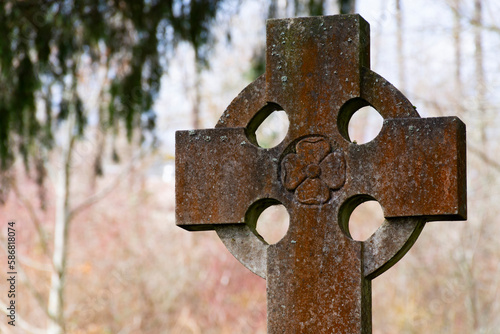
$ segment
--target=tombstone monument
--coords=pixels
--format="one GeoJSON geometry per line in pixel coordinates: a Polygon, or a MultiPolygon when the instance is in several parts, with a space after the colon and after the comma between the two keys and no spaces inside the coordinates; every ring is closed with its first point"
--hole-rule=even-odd
{"type": "Polygon", "coordinates": [[[414,243],[426,222],[438,220],[466,220],[466,170],[465,125],[456,117],[421,118],[411,103],[385,79],[370,70],[368,23],[360,15],[339,15],[322,17],[268,20],[267,28],[266,72],[243,90],[224,111],[215,129],[180,131],[176,133],[176,224],[190,232],[214,229],[232,254],[249,269],[267,280],[268,333],[371,333],[371,281],[398,261],[414,243]],[[354,241],[349,234],[349,217],[356,206],[365,201],[375,199],[383,207],[385,222],[367,241],[354,241]],[[287,234],[277,244],[269,245],[256,233],[256,221],[262,211],[274,204],[283,204],[291,217],[287,234]],[[350,118],[360,108],[368,105],[376,109],[384,119],[383,127],[375,139],[361,146],[351,141],[347,129],[350,118]],[[269,149],[259,147],[255,135],[256,130],[266,117],[276,110],[285,110],[290,122],[286,138],[278,145],[269,149]]]}

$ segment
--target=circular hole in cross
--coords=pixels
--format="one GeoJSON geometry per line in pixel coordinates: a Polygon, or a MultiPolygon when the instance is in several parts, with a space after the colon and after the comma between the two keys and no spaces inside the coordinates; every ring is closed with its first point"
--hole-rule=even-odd
{"type": "Polygon", "coordinates": [[[358,205],[351,214],[349,218],[349,232],[353,240],[363,241],[367,240],[380,226],[385,220],[382,208],[378,202],[374,200],[369,200],[358,205]]]}
{"type": "Polygon", "coordinates": [[[275,110],[261,123],[255,132],[257,142],[260,147],[265,148],[271,148],[276,146],[283,141],[288,131],[289,123],[288,117],[285,111],[281,110],[275,110]]]}
{"type": "Polygon", "coordinates": [[[377,111],[377,110],[370,106],[365,106],[356,111],[352,116],[349,122],[348,126],[348,130],[350,141],[359,144],[364,144],[374,139],[378,135],[382,128],[383,123],[383,119],[381,115],[377,111]]]}
{"type": "Polygon", "coordinates": [[[280,241],[286,234],[288,230],[289,226],[289,215],[286,209],[283,205],[272,205],[263,211],[260,215],[257,221],[256,228],[257,233],[269,244],[274,244],[280,241]]]}

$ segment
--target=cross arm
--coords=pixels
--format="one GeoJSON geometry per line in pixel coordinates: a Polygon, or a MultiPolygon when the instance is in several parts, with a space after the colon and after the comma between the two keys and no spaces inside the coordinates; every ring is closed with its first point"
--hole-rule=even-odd
{"type": "Polygon", "coordinates": [[[176,224],[188,230],[211,230],[215,224],[227,224],[244,223],[247,210],[257,200],[271,196],[275,192],[277,185],[277,159],[272,151],[260,148],[250,143],[245,133],[245,128],[220,128],[192,131],[176,131],[176,224]]]}
{"type": "Polygon", "coordinates": [[[355,191],[373,196],[383,206],[385,217],[404,217],[417,216],[424,217],[427,221],[440,220],[465,220],[467,215],[466,208],[466,161],[465,124],[456,117],[441,117],[437,118],[402,118],[385,120],[382,131],[376,139],[365,145],[350,145],[348,156],[352,186],[355,191]]]}

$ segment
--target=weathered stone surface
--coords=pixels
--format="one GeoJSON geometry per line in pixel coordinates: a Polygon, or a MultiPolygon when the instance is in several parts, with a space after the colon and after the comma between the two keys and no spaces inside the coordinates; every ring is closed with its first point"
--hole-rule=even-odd
{"type": "Polygon", "coordinates": [[[267,279],[268,293],[268,333],[371,333],[371,280],[395,264],[412,246],[426,222],[434,220],[466,220],[465,125],[456,117],[421,119],[412,104],[387,81],[369,69],[369,25],[358,15],[338,16],[276,20],[268,21],[266,73],[251,84],[231,103],[221,117],[215,129],[178,132],[176,138],[176,217],[179,226],[189,230],[215,229],[229,250],[252,271],[267,279]],[[348,228],[349,216],[356,206],[369,199],[376,199],[383,208],[387,221],[365,242],[352,240],[348,228]],[[365,105],[372,105],[384,118],[382,130],[374,140],[363,145],[352,144],[346,130],[352,114],[365,105]],[[281,203],[286,207],[291,218],[287,235],[277,244],[267,245],[255,230],[257,218],[266,207],[281,203]],[[258,147],[254,131],[271,112],[283,109],[291,122],[286,138],[277,146],[269,149],[258,147]]]}

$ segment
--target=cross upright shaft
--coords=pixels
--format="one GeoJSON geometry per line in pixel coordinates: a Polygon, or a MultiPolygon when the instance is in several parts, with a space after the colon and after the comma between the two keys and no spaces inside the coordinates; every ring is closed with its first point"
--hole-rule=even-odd
{"type": "Polygon", "coordinates": [[[266,74],[247,87],[231,104],[220,119],[216,129],[178,132],[176,138],[176,217],[178,225],[189,230],[216,229],[230,250],[248,267],[268,280],[268,333],[371,333],[371,280],[397,262],[413,244],[427,220],[462,220],[466,218],[465,160],[465,125],[456,117],[421,119],[409,101],[386,80],[369,70],[369,25],[358,15],[337,16],[275,20],[268,21],[266,74]],[[358,204],[369,199],[376,199],[383,207],[386,221],[373,236],[363,243],[350,238],[348,226],[349,215],[358,204]],[[253,234],[257,217],[267,206],[282,203],[290,213],[290,227],[285,237],[277,244],[267,245],[253,234]],[[385,119],[383,127],[376,139],[364,145],[357,145],[349,140],[347,125],[352,114],[363,105],[372,105],[385,119]],[[285,110],[290,121],[288,133],[282,143],[271,149],[263,149],[255,142],[255,130],[267,115],[278,109],[285,110]],[[228,238],[224,231],[237,231],[228,238]]]}

